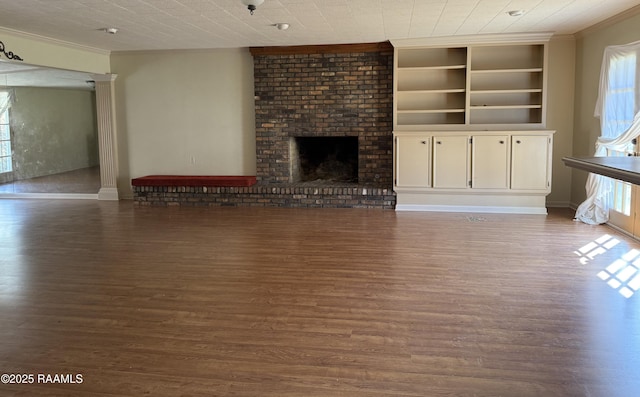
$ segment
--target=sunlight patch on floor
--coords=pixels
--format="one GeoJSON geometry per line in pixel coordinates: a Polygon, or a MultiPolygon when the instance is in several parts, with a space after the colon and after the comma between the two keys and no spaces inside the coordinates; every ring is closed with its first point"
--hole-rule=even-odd
{"type": "MultiPolygon", "coordinates": [[[[631,249],[616,259],[602,270],[597,273],[597,277],[604,281],[612,288],[616,290],[626,298],[631,298],[634,294],[640,290],[640,251],[636,249],[631,249]]],[[[599,238],[585,245],[574,252],[578,256],[581,264],[586,264],[597,256],[605,253],[621,242],[619,240],[609,235],[605,234],[599,238]]]]}

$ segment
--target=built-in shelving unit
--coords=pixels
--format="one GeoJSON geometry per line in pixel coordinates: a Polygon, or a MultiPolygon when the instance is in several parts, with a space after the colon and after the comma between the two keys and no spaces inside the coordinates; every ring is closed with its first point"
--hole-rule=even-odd
{"type": "Polygon", "coordinates": [[[394,189],[397,199],[396,210],[546,213],[545,200],[551,189],[551,167],[553,131],[546,130],[546,84],[547,44],[552,34],[512,34],[508,35],[482,35],[393,40],[394,52],[394,189]]]}
{"type": "Polygon", "coordinates": [[[476,37],[473,43],[464,45],[428,40],[422,43],[418,40],[393,42],[395,49],[394,92],[394,130],[418,130],[427,127],[439,127],[460,128],[468,127],[487,128],[503,125],[513,128],[519,125],[529,129],[533,125],[544,127],[545,122],[546,46],[548,35],[501,37],[491,36],[485,38],[485,44],[476,37]]]}

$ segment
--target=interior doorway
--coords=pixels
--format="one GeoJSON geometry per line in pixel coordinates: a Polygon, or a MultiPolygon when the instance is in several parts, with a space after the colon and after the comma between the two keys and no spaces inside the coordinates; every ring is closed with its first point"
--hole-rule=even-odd
{"type": "Polygon", "coordinates": [[[0,62],[0,90],[10,96],[10,106],[6,109],[7,123],[2,125],[2,154],[7,170],[0,179],[0,196],[19,197],[33,195],[62,194],[92,196],[96,198],[101,187],[99,146],[98,139],[95,90],[91,75],[87,73],[49,68],[14,62],[0,62]]]}

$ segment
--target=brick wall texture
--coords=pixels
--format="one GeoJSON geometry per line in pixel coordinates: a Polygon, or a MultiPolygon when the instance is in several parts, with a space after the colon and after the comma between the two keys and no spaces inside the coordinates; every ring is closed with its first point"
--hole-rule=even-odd
{"type": "Polygon", "coordinates": [[[359,185],[391,188],[393,175],[392,134],[393,73],[393,52],[385,50],[378,52],[344,53],[334,54],[254,55],[257,181],[265,183],[292,183],[289,161],[290,138],[295,137],[357,136],[359,145],[358,172],[359,185]]]}

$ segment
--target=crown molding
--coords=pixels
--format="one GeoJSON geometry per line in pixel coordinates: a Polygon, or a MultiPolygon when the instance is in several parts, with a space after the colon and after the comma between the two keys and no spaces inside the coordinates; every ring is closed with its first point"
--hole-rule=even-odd
{"type": "Polygon", "coordinates": [[[554,35],[551,37],[551,41],[571,41],[575,42],[576,41],[576,37],[575,34],[561,34],[559,35],[554,35]]]}
{"type": "Polygon", "coordinates": [[[640,4],[604,20],[599,22],[576,33],[575,34],[576,38],[582,38],[596,31],[616,24],[627,19],[640,14],[640,4]]]}
{"type": "Polygon", "coordinates": [[[61,46],[72,49],[95,53],[96,54],[109,56],[112,51],[82,45],[35,34],[3,27],[0,27],[0,34],[4,33],[19,37],[26,39],[32,40],[54,45],[61,46]]]}
{"type": "Polygon", "coordinates": [[[119,56],[126,55],[143,55],[166,54],[170,52],[176,54],[196,54],[200,53],[205,54],[209,54],[215,52],[220,52],[224,51],[231,52],[249,52],[249,49],[246,47],[228,47],[224,48],[196,48],[174,49],[162,49],[140,50],[121,50],[111,51],[111,55],[115,55],[119,56]]]}
{"type": "Polygon", "coordinates": [[[444,36],[424,38],[401,39],[389,40],[394,47],[423,47],[427,46],[431,47],[436,46],[463,46],[487,44],[498,44],[544,42],[548,42],[553,34],[552,32],[542,32],[538,33],[524,33],[502,34],[484,34],[470,35],[444,36]]]}

